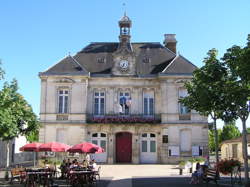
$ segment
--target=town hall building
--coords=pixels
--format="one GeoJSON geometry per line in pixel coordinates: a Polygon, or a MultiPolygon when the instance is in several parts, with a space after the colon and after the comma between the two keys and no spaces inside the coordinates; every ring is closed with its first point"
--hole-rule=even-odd
{"type": "Polygon", "coordinates": [[[207,117],[199,115],[196,111],[190,110],[179,102],[179,99],[187,95],[184,83],[192,78],[192,73],[197,67],[184,57],[176,52],[176,42],[175,34],[165,34],[163,44],[156,42],[131,42],[131,32],[132,22],[128,16],[124,15],[119,22],[120,33],[118,42],[93,42],[74,55],[69,55],[47,70],[38,74],[41,80],[41,95],[40,118],[42,125],[39,134],[39,142],[57,141],[72,145],[87,141],[101,146],[106,152],[92,155],[98,162],[109,163],[175,163],[184,158],[195,156],[206,156],[208,152],[208,128],[207,117]]]}

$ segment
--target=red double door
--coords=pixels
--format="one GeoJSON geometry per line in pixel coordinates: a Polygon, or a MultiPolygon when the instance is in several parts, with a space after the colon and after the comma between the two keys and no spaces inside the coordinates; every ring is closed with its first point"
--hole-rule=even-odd
{"type": "Polygon", "coordinates": [[[132,134],[127,132],[121,132],[116,134],[116,162],[121,163],[131,163],[132,157],[132,134]]]}

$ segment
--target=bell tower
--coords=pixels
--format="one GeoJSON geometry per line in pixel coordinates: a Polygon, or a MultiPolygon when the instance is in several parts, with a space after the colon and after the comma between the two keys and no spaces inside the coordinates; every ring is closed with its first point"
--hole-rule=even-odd
{"type": "Polygon", "coordinates": [[[127,16],[125,12],[124,15],[119,22],[120,31],[119,40],[119,46],[118,50],[121,49],[126,49],[130,51],[132,51],[131,45],[130,42],[130,37],[131,39],[130,33],[130,29],[132,25],[132,23],[128,16],[127,16]]]}
{"type": "Polygon", "coordinates": [[[112,74],[116,76],[134,76],[136,75],[135,56],[130,40],[131,36],[130,35],[130,29],[132,25],[132,23],[128,16],[127,17],[126,12],[123,17],[119,20],[118,24],[120,29],[119,41],[117,50],[113,53],[113,56],[114,64],[112,68],[112,74]]]}

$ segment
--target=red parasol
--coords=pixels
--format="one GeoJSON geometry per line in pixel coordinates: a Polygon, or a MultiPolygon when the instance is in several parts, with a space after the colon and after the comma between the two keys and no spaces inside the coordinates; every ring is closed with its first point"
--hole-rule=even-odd
{"type": "Polygon", "coordinates": [[[75,153],[102,153],[105,151],[102,148],[97,145],[87,142],[85,142],[83,143],[77,144],[71,147],[68,151],[68,152],[75,153]]]}
{"type": "Polygon", "coordinates": [[[48,142],[50,143],[45,143],[40,146],[38,151],[43,152],[41,151],[56,152],[65,152],[71,147],[68,145],[63,143],[55,142],[48,142]]]}
{"type": "Polygon", "coordinates": [[[33,143],[29,143],[23,146],[18,150],[22,151],[33,152],[37,152],[40,145],[41,147],[42,143],[34,142],[33,143]]]}

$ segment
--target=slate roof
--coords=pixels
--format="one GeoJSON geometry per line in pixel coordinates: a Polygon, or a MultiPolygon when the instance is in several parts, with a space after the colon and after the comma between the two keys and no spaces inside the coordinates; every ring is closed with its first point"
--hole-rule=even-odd
{"type": "MultiPolygon", "coordinates": [[[[105,74],[111,74],[111,71],[114,64],[113,55],[118,48],[119,42],[94,42],[96,43],[91,43],[84,48],[75,55],[73,57],[69,56],[63,59],[55,65],[48,69],[47,71],[40,73],[40,75],[88,75],[90,72],[90,75],[96,74],[100,75],[105,74]],[[103,63],[98,62],[97,58],[105,58],[105,62],[103,63]]],[[[182,73],[191,73],[196,68],[193,64],[180,55],[177,59],[176,54],[175,54],[160,43],[150,42],[145,42],[141,43],[130,43],[136,59],[136,71],[138,76],[143,76],[152,75],[160,73],[164,73],[168,74],[175,73],[175,74],[182,73]],[[146,58],[150,59],[147,61],[143,60],[146,58]]]]}

